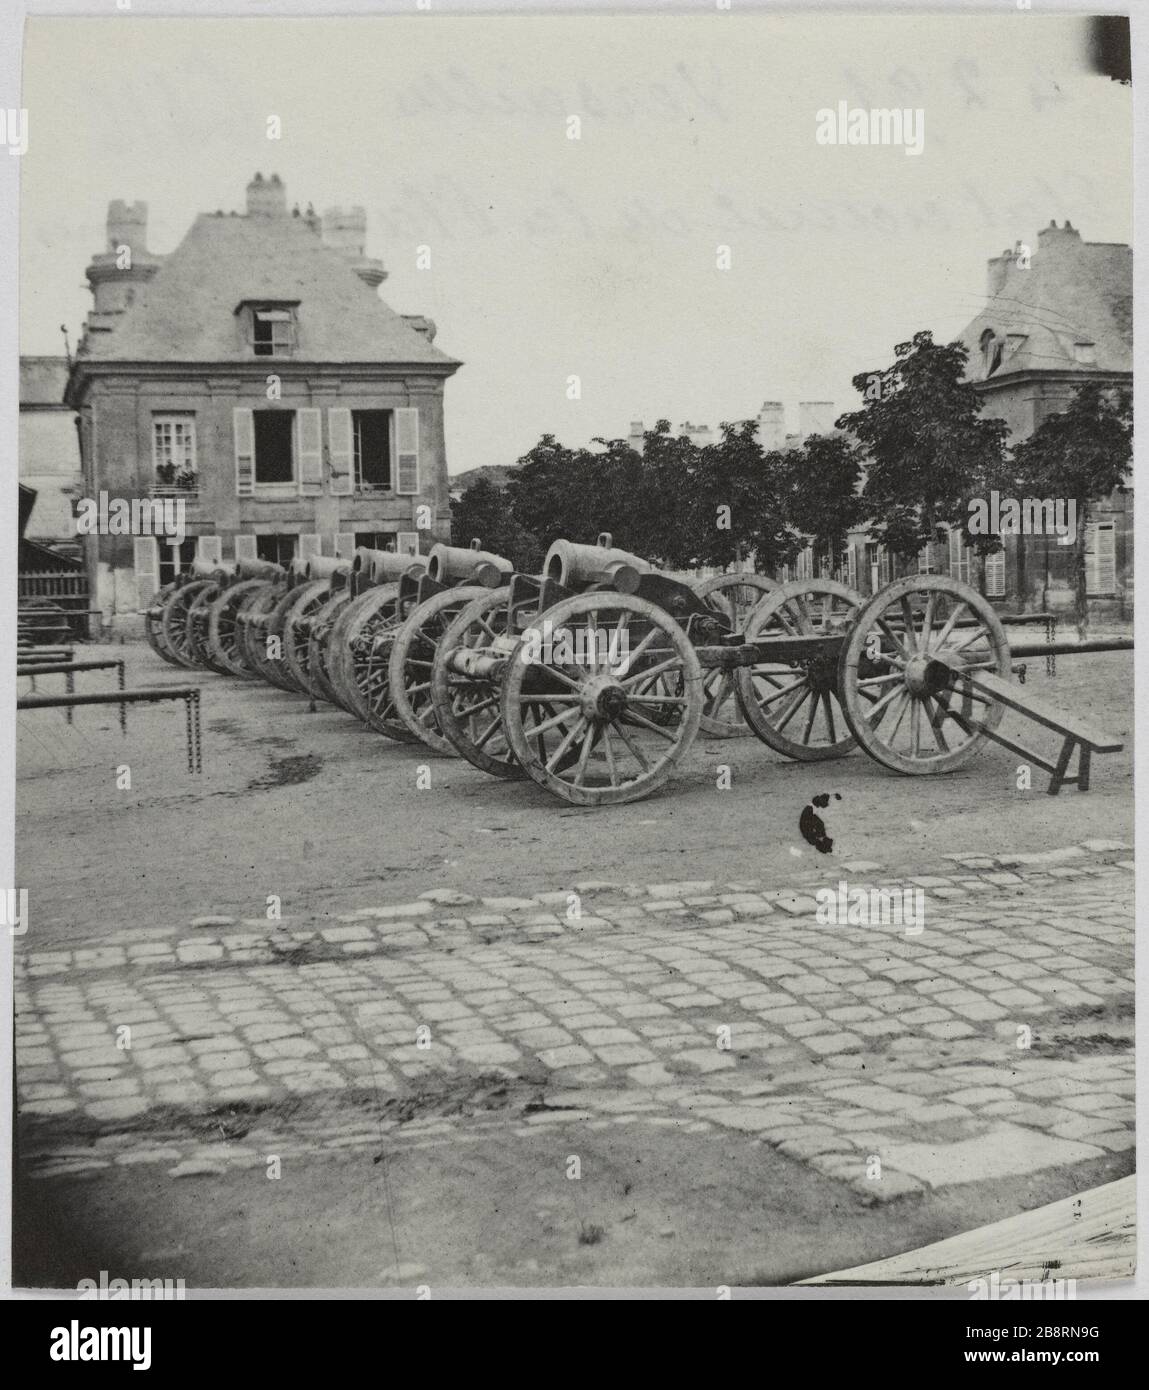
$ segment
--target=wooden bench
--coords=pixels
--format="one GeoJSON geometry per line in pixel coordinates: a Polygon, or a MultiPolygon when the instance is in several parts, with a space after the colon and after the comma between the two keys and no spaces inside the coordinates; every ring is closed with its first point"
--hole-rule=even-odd
{"type": "Polygon", "coordinates": [[[1018,712],[1062,736],[1064,742],[1054,764],[1032,751],[975,721],[970,727],[980,728],[988,738],[1035,763],[1052,776],[1047,793],[1057,795],[1063,785],[1075,784],[1081,792],[1089,789],[1091,755],[1095,752],[1105,753],[1122,751],[1122,741],[1075,716],[1067,714],[1040,697],[1024,692],[1015,684],[987,671],[963,669],[959,660],[945,661],[955,673],[956,694],[964,694],[962,715],[949,710],[949,717],[965,724],[971,713],[969,692],[1018,712]],[[1076,776],[1068,775],[1069,764],[1075,747],[1079,754],[1076,776]]]}

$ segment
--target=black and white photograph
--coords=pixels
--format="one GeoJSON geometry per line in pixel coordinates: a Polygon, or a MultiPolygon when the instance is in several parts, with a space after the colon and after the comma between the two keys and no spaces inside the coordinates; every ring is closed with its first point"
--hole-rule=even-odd
{"type": "MultiPolygon", "coordinates": [[[[32,11],[16,26],[0,151],[11,188],[13,314],[5,329],[12,412],[5,507],[14,674],[2,729],[15,851],[0,894],[12,982],[11,1288],[79,1299],[178,1300],[200,1291],[371,1298],[888,1297],[1040,1303],[1067,1336],[1088,1320],[1069,1300],[1132,1295],[1136,1266],[1134,952],[1134,103],[1129,17],[1012,1],[977,7],[783,9],[731,0],[596,11],[542,5],[491,13],[425,0],[341,15],[251,3],[226,16],[112,0],[79,13],[32,11]]],[[[966,1360],[1097,1360],[1085,1337],[1067,1344],[987,1339],[966,1360]]],[[[94,1330],[60,1316],[51,1361],[117,1359],[94,1330]]]]}

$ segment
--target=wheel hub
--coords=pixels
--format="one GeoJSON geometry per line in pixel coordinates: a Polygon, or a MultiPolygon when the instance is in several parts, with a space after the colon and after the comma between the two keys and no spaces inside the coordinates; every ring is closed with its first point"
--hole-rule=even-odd
{"type": "Polygon", "coordinates": [[[619,682],[609,675],[595,676],[584,683],[580,692],[580,703],[583,714],[589,718],[597,717],[609,720],[618,719],[627,709],[627,697],[625,689],[619,682]]]}
{"type": "Polygon", "coordinates": [[[917,654],[909,658],[905,668],[905,679],[907,687],[915,697],[934,696],[949,686],[951,675],[950,668],[945,664],[922,654],[917,654]]]}

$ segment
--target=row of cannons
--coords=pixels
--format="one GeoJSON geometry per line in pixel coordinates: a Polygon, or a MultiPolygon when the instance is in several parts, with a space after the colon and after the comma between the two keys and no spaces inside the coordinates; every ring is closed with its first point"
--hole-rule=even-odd
{"type": "MultiPolygon", "coordinates": [[[[145,618],[152,649],[170,663],[255,680],[340,708],[380,735],[462,757],[491,776],[531,779],[572,804],[603,805],[637,800],[662,786],[699,734],[721,739],[751,732],[777,752],[797,760],[835,759],[858,746],[887,768],[909,774],[939,774],[963,766],[987,738],[1027,753],[995,732],[1007,707],[1021,711],[1066,739],[1057,764],[1029,755],[1054,775],[1051,792],[1070,780],[1087,789],[1089,753],[1121,745],[1021,694],[1011,676],[1011,649],[995,609],[973,588],[944,576],[922,575],[897,580],[868,599],[830,578],[779,584],[761,575],[737,572],[689,585],[614,547],[606,534],[594,546],[555,541],[539,575],[516,573],[508,560],[480,549],[435,545],[425,558],[359,548],[350,560],[314,556],[285,567],[246,559],[227,569],[201,561],[157,594],[145,618]],[[1072,749],[1080,751],[1080,778],[1067,776],[1072,749]]],[[[1026,654],[1048,653],[1048,645],[1027,645],[1026,654]]]]}

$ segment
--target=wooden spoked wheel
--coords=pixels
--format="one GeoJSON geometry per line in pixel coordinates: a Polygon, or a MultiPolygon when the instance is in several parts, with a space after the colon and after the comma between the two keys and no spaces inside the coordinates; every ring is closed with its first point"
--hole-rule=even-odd
{"type": "MultiPolygon", "coordinates": [[[[772,749],[798,761],[815,761],[838,758],[854,746],[838,694],[837,650],[815,653],[798,661],[785,656],[736,671],[734,679],[739,706],[751,730],[772,749]]],[[[767,595],[750,615],[745,630],[745,641],[767,643],[771,637],[841,636],[848,632],[864,602],[860,594],[835,580],[811,579],[792,582],[767,595]]]]}
{"type": "Polygon", "coordinates": [[[352,596],[349,590],[343,589],[331,595],[311,620],[309,636],[308,670],[314,694],[340,708],[346,708],[331,679],[329,664],[331,652],[330,644],[335,623],[339,614],[351,601],[352,596]]]}
{"type": "Polygon", "coordinates": [[[859,613],[855,629],[840,655],[840,685],[847,721],[859,744],[875,759],[895,771],[918,776],[949,771],[964,765],[985,740],[983,729],[995,730],[1004,713],[1003,706],[963,684],[958,668],[986,670],[1008,680],[1010,673],[1010,652],[1004,628],[989,602],[972,587],[945,576],[904,577],[877,593],[859,613]]]}
{"type": "Polygon", "coordinates": [[[413,608],[397,632],[389,657],[389,682],[396,713],[412,733],[434,751],[454,756],[456,751],[440,729],[431,689],[431,676],[438,646],[452,620],[471,601],[489,594],[490,590],[482,586],[467,585],[442,591],[413,608]]]}
{"type": "Polygon", "coordinates": [[[174,591],[165,605],[160,625],[164,641],[179,665],[190,668],[198,668],[200,664],[194,653],[189,622],[189,616],[192,605],[201,592],[212,586],[211,581],[191,581],[181,586],[174,591]]]}
{"type": "Polygon", "coordinates": [[[258,614],[253,616],[248,641],[249,648],[257,668],[270,683],[290,693],[301,693],[284,660],[284,632],[287,619],[299,597],[301,585],[283,591],[267,615],[258,614]]]}
{"type": "Polygon", "coordinates": [[[330,595],[330,586],[327,578],[300,584],[295,591],[296,597],[285,615],[282,636],[282,667],[298,691],[310,697],[312,692],[308,668],[310,624],[330,595]]]}
{"type": "Polygon", "coordinates": [[[231,674],[251,680],[256,673],[249,664],[243,641],[239,617],[247,603],[266,587],[267,580],[250,580],[227,586],[211,604],[208,611],[208,642],[214,659],[231,674]]]}
{"type": "Polygon", "coordinates": [[[448,657],[458,649],[508,659],[518,644],[518,630],[508,631],[508,607],[512,588],[508,586],[490,591],[468,603],[447,627],[436,651],[431,674],[431,696],[440,730],[456,751],[481,770],[504,779],[517,779],[526,776],[509,745],[504,728],[500,699],[502,669],[488,676],[461,675],[448,666],[448,657]]]}
{"type": "Polygon", "coordinates": [[[580,805],[620,804],[640,799],[662,786],[693,741],[701,720],[703,671],[684,629],[662,609],[640,597],[603,591],[585,593],[558,603],[537,617],[508,661],[501,692],[503,721],[512,752],[532,779],[568,802],[580,805]]]}
{"type": "Polygon", "coordinates": [[[178,659],[169,645],[163,631],[163,617],[167,604],[176,592],[176,584],[167,584],[157,591],[145,613],[145,637],[153,651],[168,663],[182,668],[183,663],[178,659]]]}
{"type": "MultiPolygon", "coordinates": [[[[777,582],[763,575],[748,572],[721,575],[699,582],[694,591],[727,620],[731,632],[743,632],[751,612],[766,594],[776,591],[780,587],[777,582]]],[[[700,731],[706,736],[722,738],[748,736],[750,731],[737,705],[734,673],[717,668],[704,669],[704,705],[700,731]]]]}
{"type": "Polygon", "coordinates": [[[222,585],[214,581],[209,581],[190,603],[187,613],[187,627],[189,652],[197,666],[208,668],[224,675],[233,674],[218,658],[212,649],[210,638],[210,608],[222,591],[222,585]]]}
{"type": "Polygon", "coordinates": [[[272,684],[282,687],[284,683],[268,657],[268,634],[272,617],[285,596],[281,582],[264,584],[243,606],[237,615],[238,641],[247,664],[253,673],[272,684]]]}
{"type": "Polygon", "coordinates": [[[415,737],[396,713],[390,691],[389,664],[391,648],[403,619],[397,582],[371,588],[351,601],[338,616],[331,644],[330,670],[334,685],[344,697],[346,707],[361,718],[369,728],[401,742],[416,742],[415,737]]]}

